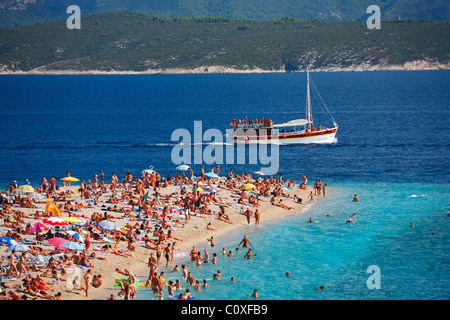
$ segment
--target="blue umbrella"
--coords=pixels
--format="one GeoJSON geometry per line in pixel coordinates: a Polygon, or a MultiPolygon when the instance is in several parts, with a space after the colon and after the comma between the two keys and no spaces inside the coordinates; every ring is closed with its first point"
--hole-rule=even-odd
{"type": "Polygon", "coordinates": [[[3,236],[1,237],[0,238],[0,242],[3,244],[5,244],[9,246],[16,244],[19,244],[16,241],[9,237],[3,236]]]}
{"type": "Polygon", "coordinates": [[[116,225],[114,223],[107,220],[101,220],[98,224],[99,227],[104,230],[109,231],[114,231],[116,229],[116,225]]]}
{"type": "Polygon", "coordinates": [[[28,246],[21,244],[13,244],[5,251],[8,252],[14,251],[19,252],[25,252],[30,251],[30,248],[28,246]]]}
{"type": "Polygon", "coordinates": [[[82,245],[82,244],[70,241],[68,241],[63,243],[58,247],[63,247],[72,250],[76,250],[80,251],[84,250],[84,245],[82,245]]]}
{"type": "Polygon", "coordinates": [[[203,175],[210,178],[219,178],[219,177],[216,173],[210,172],[206,173],[203,175]]]}
{"type": "Polygon", "coordinates": [[[74,231],[66,231],[70,236],[80,241],[80,242],[84,242],[84,240],[80,234],[74,231]]]}

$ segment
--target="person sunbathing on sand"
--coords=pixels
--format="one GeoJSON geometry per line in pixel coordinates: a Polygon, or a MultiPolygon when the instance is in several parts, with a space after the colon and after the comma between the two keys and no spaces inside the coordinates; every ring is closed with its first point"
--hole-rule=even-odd
{"type": "Polygon", "coordinates": [[[290,207],[282,203],[282,199],[280,199],[277,205],[278,206],[284,209],[291,210],[289,209],[293,209],[293,207],[290,207]]]}

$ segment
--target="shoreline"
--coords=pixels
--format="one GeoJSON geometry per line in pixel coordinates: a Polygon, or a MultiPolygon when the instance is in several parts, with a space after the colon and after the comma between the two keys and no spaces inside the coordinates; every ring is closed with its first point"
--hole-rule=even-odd
{"type": "MultiPolygon", "coordinates": [[[[135,242],[135,250],[132,258],[94,250],[102,247],[105,243],[96,243],[92,241],[88,254],[95,252],[97,256],[107,260],[102,260],[95,258],[89,258],[92,265],[92,275],[102,275],[103,285],[99,288],[90,287],[88,298],[82,290],[69,289],[64,281],[53,280],[50,275],[42,277],[49,286],[51,296],[60,291],[65,300],[104,300],[112,294],[116,297],[119,291],[114,285],[116,277],[122,277],[122,275],[116,272],[116,267],[122,270],[127,269],[134,273],[140,281],[145,283],[149,275],[148,260],[151,252],[156,250],[143,247],[143,243],[135,242]]],[[[241,205],[237,203],[238,195],[231,190],[224,188],[218,188],[217,197],[223,203],[229,203],[226,213],[234,224],[230,224],[220,220],[214,215],[204,215],[192,216],[183,227],[173,227],[173,236],[184,241],[172,239],[167,242],[176,242],[176,247],[179,251],[175,255],[174,264],[170,263],[166,269],[164,256],[155,271],[168,273],[172,270],[175,264],[181,265],[177,260],[182,260],[189,256],[189,252],[195,245],[199,251],[210,246],[207,240],[212,236],[216,239],[228,233],[243,230],[245,226],[249,227],[246,222],[246,217],[240,213],[241,205]],[[209,222],[214,230],[209,230],[205,227],[209,222]]],[[[275,197],[277,203],[281,198],[284,204],[293,208],[289,210],[270,204],[270,197],[260,197],[260,207],[247,206],[253,213],[257,207],[261,213],[260,218],[261,224],[272,220],[276,220],[283,216],[298,214],[308,205],[307,197],[313,189],[308,186],[305,190],[295,187],[291,190],[287,189],[282,192],[288,193],[290,197],[275,197]],[[303,204],[298,204],[293,201],[294,194],[303,199],[303,204]]],[[[124,217],[124,213],[112,211],[103,211],[102,205],[111,205],[99,200],[98,205],[84,208],[74,214],[81,216],[90,217],[94,212],[105,213],[112,216],[117,228],[121,228],[128,224],[133,225],[139,221],[129,217],[124,217]]],[[[13,211],[19,211],[28,214],[34,213],[38,210],[45,210],[47,197],[36,203],[37,208],[31,208],[13,207],[13,211]]],[[[162,195],[169,195],[180,190],[180,186],[171,184],[167,187],[159,189],[162,195]]],[[[18,285],[23,276],[15,281],[5,277],[5,284],[10,285],[18,285]]],[[[33,217],[26,217],[24,222],[33,225],[40,220],[33,217]]],[[[34,234],[19,234],[24,239],[30,241],[36,238],[34,234]]],[[[210,203],[209,208],[214,212],[219,211],[219,205],[210,203]]],[[[70,200],[88,205],[90,201],[74,198],[70,200]]],[[[43,268],[38,271],[32,271],[29,276],[33,277],[44,272],[43,268]]],[[[82,277],[89,268],[78,266],[82,277]]],[[[9,229],[2,224],[0,228],[0,233],[4,233],[9,229]]],[[[123,240],[118,243],[122,248],[126,248],[127,242],[123,240]]],[[[77,186],[59,188],[61,190],[74,190],[77,186]]],[[[51,249],[54,247],[44,243],[43,249],[51,249]]],[[[9,253],[5,252],[6,247],[3,247],[2,255],[9,257],[9,253]]],[[[170,214],[173,220],[177,218],[176,212],[170,214]]],[[[130,206],[125,203],[119,203],[118,207],[130,206]]],[[[222,249],[221,245],[216,241],[216,249],[222,249]]],[[[250,228],[255,228],[253,216],[250,228]]],[[[153,194],[151,189],[145,187],[145,192],[150,190],[149,194],[153,194]]],[[[102,198],[106,199],[109,193],[105,193],[102,198]]],[[[190,185],[187,192],[191,191],[192,185],[190,185]]],[[[67,217],[67,213],[63,213],[63,218],[67,217]]],[[[316,200],[323,196],[315,196],[316,200]]],[[[67,276],[60,277],[65,280],[67,276]]],[[[181,271],[177,277],[181,277],[181,271]]],[[[220,257],[217,263],[220,264],[220,257]]]]}
{"type": "MultiPolygon", "coordinates": [[[[44,66],[27,71],[22,71],[0,70],[0,75],[162,75],[166,74],[170,75],[191,74],[252,74],[275,73],[303,73],[307,70],[291,71],[284,69],[274,69],[268,70],[259,68],[249,69],[236,69],[231,67],[221,66],[204,66],[190,69],[182,68],[152,69],[144,71],[123,71],[113,70],[109,71],[93,70],[84,71],[72,70],[43,70],[44,66]]],[[[364,63],[353,65],[347,67],[331,66],[316,68],[311,68],[308,72],[360,72],[395,71],[427,71],[450,70],[450,62],[445,64],[437,62],[431,62],[423,60],[418,60],[414,61],[406,62],[402,65],[389,65],[384,63],[375,65],[364,63]]]]}
{"type": "MultiPolygon", "coordinates": [[[[177,259],[189,259],[189,253],[194,245],[200,253],[204,248],[211,249],[209,243],[206,239],[213,236],[216,241],[216,247],[218,251],[222,247],[217,243],[217,239],[231,232],[236,233],[244,230],[247,226],[245,217],[236,212],[232,213],[227,212],[230,216],[231,220],[236,221],[234,225],[226,224],[222,224],[220,229],[216,229],[212,231],[206,230],[200,231],[196,237],[182,242],[176,241],[177,244],[183,244],[178,255],[182,255],[177,259]]],[[[314,189],[308,186],[306,190],[295,189],[293,194],[300,195],[305,199],[301,205],[297,205],[295,209],[287,210],[278,207],[272,208],[267,206],[266,210],[261,210],[261,225],[269,221],[277,220],[282,217],[298,214],[301,214],[308,204],[306,201],[306,195],[314,189]],[[264,212],[269,209],[274,209],[270,212],[264,212]]],[[[113,277],[108,278],[103,279],[108,281],[102,289],[95,291],[95,294],[92,294],[91,299],[96,300],[105,300],[112,292],[117,293],[118,289],[113,287],[113,277]]],[[[142,282],[146,282],[146,278],[142,275],[147,275],[149,271],[146,260],[145,263],[137,262],[130,266],[129,270],[136,274],[138,279],[142,282]]],[[[169,264],[169,268],[165,268],[162,257],[160,265],[154,270],[159,273],[161,271],[168,273],[172,270],[175,264],[181,267],[176,258],[174,264],[169,264]]],[[[191,221],[196,218],[191,216],[191,221]]],[[[292,201],[287,205],[293,205],[292,201]]],[[[252,227],[255,227],[253,222],[252,227]]],[[[219,259],[218,264],[221,264],[219,259]]]]}

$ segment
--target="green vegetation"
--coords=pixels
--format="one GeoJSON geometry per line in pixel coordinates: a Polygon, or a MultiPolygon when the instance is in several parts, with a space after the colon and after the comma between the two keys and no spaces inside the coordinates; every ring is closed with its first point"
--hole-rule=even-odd
{"type": "Polygon", "coordinates": [[[82,18],[81,30],[68,30],[65,21],[17,28],[0,29],[0,65],[7,69],[27,71],[39,67],[45,70],[89,70],[144,71],[150,69],[181,68],[193,68],[205,66],[222,66],[244,69],[260,68],[267,70],[276,70],[284,68],[291,72],[308,65],[315,68],[331,66],[345,66],[366,62],[372,64],[383,62],[389,64],[402,64],[409,61],[422,60],[445,63],[449,62],[450,23],[421,20],[403,20],[383,21],[380,30],[368,30],[365,22],[334,22],[315,19],[299,20],[288,18],[267,21],[249,20],[235,20],[228,18],[166,18],[124,12],[95,15],[82,18]]]}
{"type": "Polygon", "coordinates": [[[438,21],[448,21],[450,17],[450,2],[446,0],[351,0],[199,0],[79,0],[75,1],[71,0],[0,0],[0,27],[14,27],[59,21],[67,19],[66,8],[74,3],[80,7],[83,16],[102,13],[123,11],[168,17],[195,17],[218,16],[244,20],[248,19],[269,20],[282,18],[287,16],[299,19],[318,18],[326,20],[343,21],[365,21],[368,16],[366,12],[367,6],[377,4],[381,9],[383,19],[411,18],[415,19],[422,18],[438,21]]]}

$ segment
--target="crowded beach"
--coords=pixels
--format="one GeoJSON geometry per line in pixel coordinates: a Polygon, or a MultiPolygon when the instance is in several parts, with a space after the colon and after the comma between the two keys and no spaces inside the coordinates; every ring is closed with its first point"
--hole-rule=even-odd
{"type": "MultiPolygon", "coordinates": [[[[189,300],[192,293],[208,286],[206,282],[195,278],[195,267],[208,262],[220,267],[221,261],[233,253],[231,248],[222,248],[219,237],[241,227],[244,237],[235,241],[245,249],[245,259],[252,259],[251,247],[258,246],[245,236],[245,229],[259,227],[259,223],[288,214],[298,214],[305,205],[325,196],[326,184],[317,179],[312,187],[308,186],[306,177],[301,174],[298,184],[293,180],[284,180],[282,175],[270,177],[247,173],[221,172],[219,166],[196,173],[188,166],[180,165],[174,175],[162,176],[151,167],[135,178],[129,171],[120,178],[113,172],[107,179],[102,171],[87,181],[78,179],[67,172],[65,178],[42,178],[40,185],[34,188],[27,179],[21,186],[14,180],[1,195],[2,208],[0,215],[3,222],[0,227],[2,279],[0,289],[0,300],[135,300],[143,290],[148,290],[159,300],[189,300]],[[176,274],[177,281],[164,282],[164,274],[176,274]]],[[[256,290],[248,296],[257,298],[256,290]]],[[[211,276],[219,278],[223,275],[217,273],[211,276]]]]}

